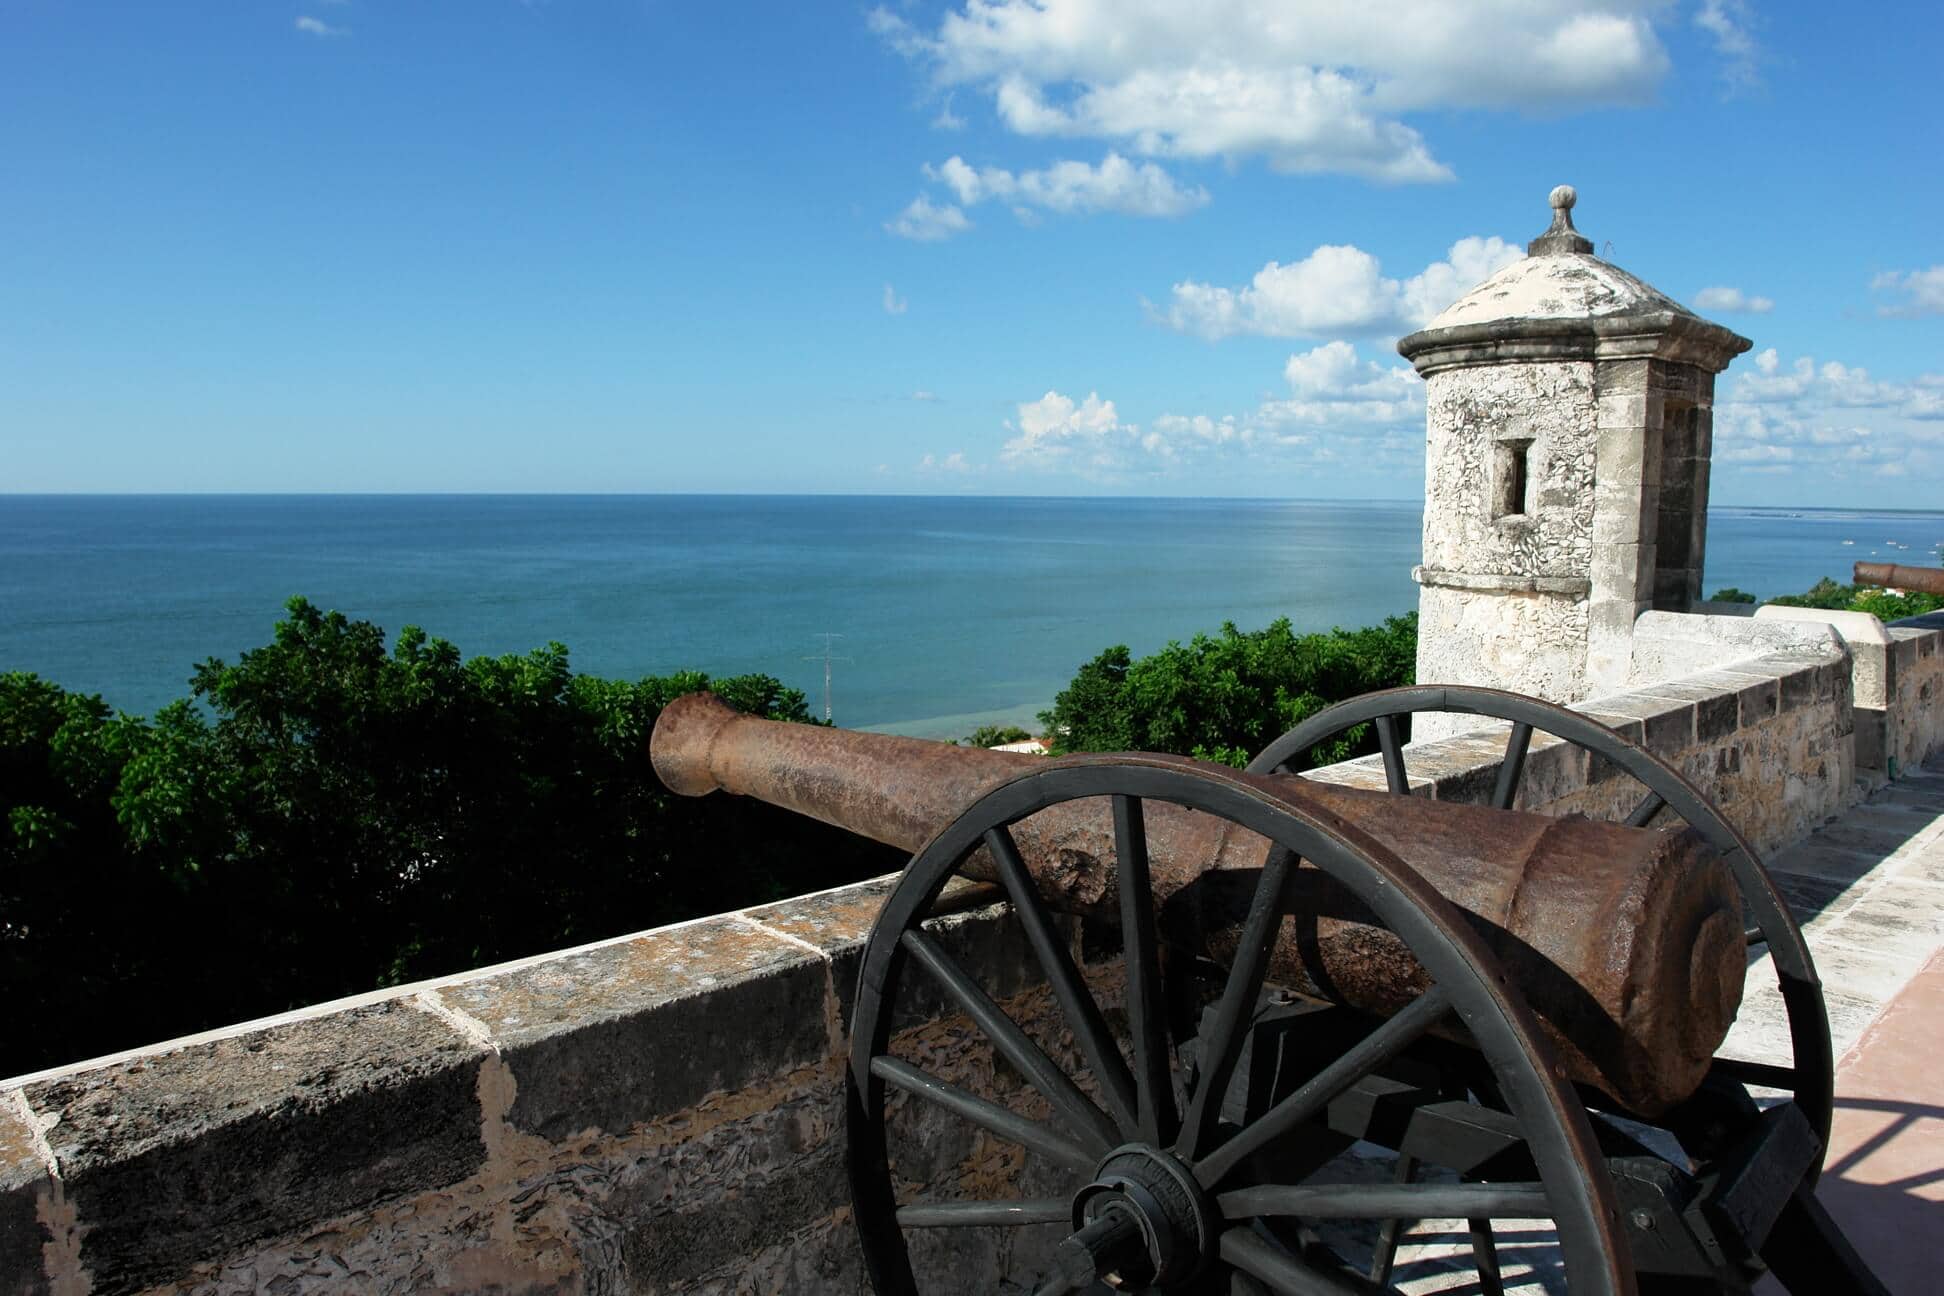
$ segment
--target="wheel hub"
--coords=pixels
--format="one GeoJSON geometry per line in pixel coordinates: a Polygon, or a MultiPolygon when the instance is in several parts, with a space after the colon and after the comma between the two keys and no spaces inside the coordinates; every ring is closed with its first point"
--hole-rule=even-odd
{"type": "Polygon", "coordinates": [[[1063,1274],[1077,1287],[1118,1274],[1124,1287],[1169,1286],[1198,1272],[1211,1256],[1218,1233],[1213,1209],[1192,1172],[1171,1154],[1145,1144],[1128,1144],[1109,1152],[1096,1170],[1093,1180],[1077,1192],[1073,1200],[1073,1234],[1058,1248],[1057,1261],[1063,1274]]]}

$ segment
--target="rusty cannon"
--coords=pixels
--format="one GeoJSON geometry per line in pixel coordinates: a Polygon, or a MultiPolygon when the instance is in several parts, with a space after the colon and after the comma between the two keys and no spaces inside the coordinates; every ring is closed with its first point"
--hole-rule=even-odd
{"type": "Polygon", "coordinates": [[[1378,693],[1327,709],[1268,747],[1246,771],[1149,753],[1048,759],[741,717],[707,694],[677,700],[664,711],[650,743],[655,770],[673,792],[750,795],[916,852],[883,907],[863,954],[851,1022],[847,1133],[855,1220],[877,1290],[909,1293],[976,1229],[1035,1274],[1036,1292],[1388,1292],[1410,1221],[1463,1220],[1485,1296],[1504,1290],[1493,1219],[1543,1219],[1556,1239],[1558,1279],[1573,1293],[1745,1291],[1771,1269],[1795,1292],[1882,1291],[1813,1198],[1832,1102],[1827,1019],[1807,947],[1753,852],[1729,823],[1667,763],[1579,713],[1493,690],[1427,687],[1378,693]],[[915,1103],[1024,1151],[1055,1197],[988,1199],[950,1185],[930,1196],[897,1118],[915,1103]],[[1413,796],[1402,733],[1411,713],[1467,712],[1505,729],[1505,750],[1484,805],[1413,796]],[[936,1076],[902,1051],[892,1020],[927,990],[966,1018],[1026,1085],[1031,1106],[1007,1105],[936,1076]],[[956,877],[991,884],[1033,955],[1044,990],[1007,997],[954,955],[936,927],[939,896],[956,877]],[[1534,741],[1570,747],[1588,782],[1638,784],[1616,822],[1515,810],[1534,741]],[[1720,1058],[1755,947],[1769,954],[1795,1054],[1789,1066],[1720,1058]],[[1303,778],[1296,767],[1318,743],[1362,726],[1378,740],[1383,791],[1303,778]],[[1389,1182],[1358,1179],[1355,1147],[1391,1150],[1389,1182]],[[1043,1019],[1052,1004],[1065,1031],[1049,1042],[1043,1019]]]}
{"type": "Polygon", "coordinates": [[[1910,592],[1944,596],[1944,568],[1929,568],[1887,563],[1874,563],[1858,561],[1853,566],[1853,580],[1855,584],[1898,589],[1910,592]]]}

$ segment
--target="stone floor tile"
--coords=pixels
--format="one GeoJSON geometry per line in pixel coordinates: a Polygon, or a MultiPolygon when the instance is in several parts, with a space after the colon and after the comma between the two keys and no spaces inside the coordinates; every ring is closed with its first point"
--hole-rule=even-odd
{"type": "Polygon", "coordinates": [[[1900,782],[1888,787],[1871,799],[1871,804],[1902,809],[1917,813],[1944,814],[1944,782],[1937,789],[1909,787],[1900,782]]]}
{"type": "Polygon", "coordinates": [[[1935,884],[1944,884],[1944,843],[1937,843],[1925,849],[1903,856],[1897,861],[1890,877],[1896,881],[1935,884]]]}
{"type": "Polygon", "coordinates": [[[1865,877],[1881,863],[1882,855],[1872,851],[1841,848],[1823,844],[1818,837],[1779,853],[1767,861],[1768,869],[1781,886],[1782,875],[1832,880],[1847,886],[1865,877]]]}
{"type": "Polygon", "coordinates": [[[1836,878],[1803,874],[1771,869],[1771,880],[1786,902],[1799,925],[1806,925],[1823,915],[1837,916],[1855,900],[1856,896],[1867,884],[1855,885],[1836,878]]]}
{"type": "MultiPolygon", "coordinates": [[[[1778,991],[1766,988],[1758,994],[1752,985],[1718,1054],[1744,1060],[1785,1063],[1791,1058],[1790,1034],[1786,1012],[1778,991]]],[[[1869,1024],[1881,1006],[1880,1000],[1824,989],[1833,1047],[1839,1057],[1869,1024]]]]}
{"type": "Polygon", "coordinates": [[[1887,882],[1875,888],[1846,913],[1837,927],[1831,929],[1830,938],[1906,959],[1915,968],[1944,942],[1944,890],[1923,883],[1887,882]]]}
{"type": "Polygon", "coordinates": [[[1808,843],[1811,847],[1835,848],[1884,857],[1894,853],[1908,845],[1927,825],[1913,821],[1913,817],[1891,810],[1866,805],[1857,807],[1835,822],[1818,831],[1808,843]]]}
{"type": "Polygon", "coordinates": [[[1881,1003],[1891,998],[1908,982],[1914,971],[1911,960],[1889,952],[1850,944],[1831,938],[1816,943],[1812,951],[1815,967],[1827,990],[1881,1003]]]}

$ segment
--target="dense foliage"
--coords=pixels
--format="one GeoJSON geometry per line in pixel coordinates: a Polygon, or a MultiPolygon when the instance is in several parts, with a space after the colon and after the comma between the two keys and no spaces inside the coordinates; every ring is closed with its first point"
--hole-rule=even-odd
{"type": "MultiPolygon", "coordinates": [[[[1214,635],[1196,635],[1188,644],[1171,643],[1155,654],[1134,660],[1125,646],[1112,647],[1084,666],[1041,719],[1060,752],[1138,750],[1180,753],[1240,766],[1271,741],[1326,705],[1371,691],[1413,682],[1418,622],[1414,613],[1388,619],[1380,626],[1297,635],[1286,618],[1259,630],[1243,632],[1230,622],[1214,635]]],[[[1312,754],[1313,763],[1325,763],[1374,749],[1374,740],[1360,729],[1312,754]]]]}
{"type": "Polygon", "coordinates": [[[195,668],[193,695],[147,719],[114,713],[97,697],[72,693],[28,673],[0,674],[0,992],[10,1020],[0,1036],[0,1076],[342,995],[553,949],[891,870],[902,856],[801,817],[740,799],[672,797],[646,763],[646,739],[663,705],[680,694],[710,686],[738,709],[809,723],[803,695],[764,675],[712,680],[697,672],[625,683],[572,672],[565,647],[464,662],[455,646],[408,627],[388,650],[382,630],[297,600],[267,646],[195,668]]]}
{"type": "Polygon", "coordinates": [[[1834,610],[1851,610],[1871,613],[1886,623],[1907,617],[1921,615],[1944,608],[1944,598],[1921,593],[1894,593],[1879,587],[1851,584],[1841,584],[1830,578],[1824,578],[1804,594],[1783,596],[1767,600],[1772,604],[1834,610]]]}
{"type": "Polygon", "coordinates": [[[971,734],[956,740],[957,745],[978,748],[990,748],[1029,740],[1034,736],[1023,728],[1016,726],[989,725],[981,725],[971,734]]]}

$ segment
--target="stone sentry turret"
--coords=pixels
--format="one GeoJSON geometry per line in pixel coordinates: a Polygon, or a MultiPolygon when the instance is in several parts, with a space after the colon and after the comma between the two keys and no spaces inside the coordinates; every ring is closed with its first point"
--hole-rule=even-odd
{"type": "MultiPolygon", "coordinates": [[[[1617,689],[1626,684],[1635,618],[1648,609],[1687,611],[1701,596],[1715,375],[1752,343],[1726,328],[1701,318],[1638,279],[1592,254],[1594,245],[1573,226],[1574,189],[1561,185],[1551,192],[1552,226],[1528,244],[1528,255],[1486,280],[1397,347],[1427,381],[1426,479],[1417,671],[1419,682],[1492,685],[1567,703],[1617,689]]],[[[1418,738],[1444,736],[1421,726],[1418,738]]]]}

